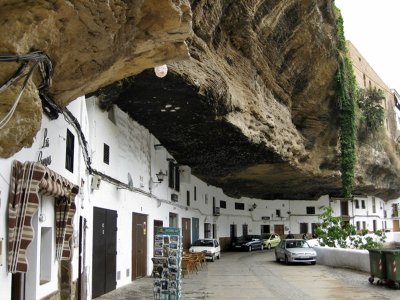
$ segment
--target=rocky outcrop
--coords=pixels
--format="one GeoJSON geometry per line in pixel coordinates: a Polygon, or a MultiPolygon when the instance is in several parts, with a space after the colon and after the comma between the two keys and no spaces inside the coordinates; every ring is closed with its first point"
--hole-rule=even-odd
{"type": "Polygon", "coordinates": [[[190,165],[193,173],[210,183],[220,186],[231,196],[251,196],[266,199],[283,198],[287,199],[314,198],[323,193],[340,193],[340,178],[338,160],[337,110],[334,97],[334,77],[337,67],[337,60],[335,19],[331,1],[235,1],[219,0],[212,3],[208,1],[192,1],[194,37],[189,41],[191,60],[170,64],[170,72],[165,79],[157,79],[149,70],[123,82],[117,97],[110,97],[116,86],[101,91],[104,105],[115,103],[155,134],[180,163],[190,165]]]}
{"type": "MultiPolygon", "coordinates": [[[[180,163],[191,167],[192,173],[209,183],[223,188],[226,193],[234,197],[246,196],[267,199],[312,199],[324,194],[341,197],[340,156],[338,129],[338,107],[334,91],[338,57],[335,19],[332,0],[236,0],[192,0],[188,2],[183,0],[83,1],[39,1],[23,3],[9,0],[0,9],[0,52],[26,53],[31,49],[41,49],[53,60],[55,71],[50,94],[58,104],[65,105],[81,94],[96,94],[106,110],[114,103],[152,132],[180,163]],[[169,73],[164,79],[157,78],[152,70],[144,69],[169,61],[169,73]]],[[[366,144],[359,146],[355,193],[377,195],[383,198],[394,198],[399,193],[397,157],[389,146],[380,148],[366,144]]],[[[30,143],[40,123],[41,106],[36,87],[40,79],[38,73],[30,82],[12,121],[0,134],[0,156],[9,156],[30,143]]],[[[11,106],[19,87],[13,87],[1,95],[2,115],[11,106]]],[[[0,82],[4,82],[18,68],[16,63],[1,63],[0,82]]]]}
{"type": "MultiPolygon", "coordinates": [[[[191,14],[190,5],[187,0],[139,0],[125,1],[121,0],[99,1],[95,0],[87,1],[27,1],[5,0],[0,5],[0,53],[24,54],[34,50],[41,50],[49,56],[54,66],[53,83],[49,92],[54,101],[63,106],[80,96],[114,82],[160,64],[188,58],[188,49],[185,41],[191,33],[191,14]]],[[[28,82],[28,87],[23,96],[12,119],[6,127],[0,131],[0,157],[8,157],[23,147],[30,146],[40,124],[42,112],[37,89],[40,79],[35,72],[35,77],[28,82]]],[[[0,117],[2,118],[12,105],[21,87],[21,82],[0,95],[1,99],[0,117]]],[[[4,82],[17,70],[19,63],[0,62],[0,83],[4,82]]]]}

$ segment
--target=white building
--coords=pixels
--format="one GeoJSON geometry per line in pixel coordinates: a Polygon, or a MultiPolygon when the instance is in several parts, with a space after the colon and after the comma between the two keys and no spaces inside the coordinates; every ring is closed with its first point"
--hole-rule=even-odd
{"type": "MultiPolygon", "coordinates": [[[[312,233],[325,206],[331,206],[337,215],[341,215],[358,228],[372,230],[385,229],[383,201],[375,197],[356,198],[352,201],[331,198],[327,195],[315,200],[278,200],[268,201],[243,197],[239,199],[229,198],[221,189],[209,185],[192,175],[189,167],[180,165],[148,130],[137,123],[116,107],[108,112],[101,111],[95,99],[81,97],[68,106],[69,112],[55,120],[43,117],[42,127],[31,148],[21,150],[10,159],[0,159],[0,219],[3,225],[0,229],[0,299],[40,299],[59,292],[90,299],[127,284],[136,278],[151,275],[153,250],[153,239],[156,228],[161,226],[182,228],[184,248],[188,248],[191,242],[202,237],[217,237],[225,250],[229,246],[231,238],[247,234],[274,232],[283,236],[290,231],[295,234],[312,233]],[[41,162],[41,164],[26,164],[44,171],[31,194],[38,195],[38,201],[32,204],[31,215],[33,232],[28,236],[10,238],[9,228],[22,229],[28,234],[30,226],[11,226],[8,199],[9,192],[14,186],[11,180],[13,159],[23,162],[41,162]],[[28,268],[25,273],[24,265],[12,264],[14,275],[9,271],[9,245],[16,245],[16,261],[23,260],[25,247],[28,268]],[[62,224],[63,216],[71,217],[72,224],[62,224]],[[157,174],[166,174],[162,181],[157,180],[157,174]],[[69,208],[65,215],[55,212],[69,208]],[[67,206],[58,205],[67,198],[67,206]],[[24,244],[25,240],[31,240],[29,245],[24,244]]],[[[20,201],[30,202],[31,198],[19,197],[20,201]]]]}

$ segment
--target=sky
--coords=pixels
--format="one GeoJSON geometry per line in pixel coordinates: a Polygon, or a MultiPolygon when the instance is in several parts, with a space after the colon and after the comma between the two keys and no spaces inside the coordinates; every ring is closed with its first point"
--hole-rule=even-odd
{"type": "Polygon", "coordinates": [[[346,39],[351,41],[370,65],[389,88],[394,88],[400,93],[400,0],[335,0],[335,4],[341,11],[344,22],[344,28],[346,39]]]}

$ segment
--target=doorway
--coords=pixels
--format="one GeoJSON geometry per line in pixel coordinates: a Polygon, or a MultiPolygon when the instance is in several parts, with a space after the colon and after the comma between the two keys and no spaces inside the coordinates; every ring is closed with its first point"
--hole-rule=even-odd
{"type": "Polygon", "coordinates": [[[199,218],[192,218],[192,241],[195,241],[199,239],[199,218]]]}
{"type": "Polygon", "coordinates": [[[147,215],[140,214],[136,213],[132,213],[132,274],[131,279],[134,280],[143,277],[147,276],[147,215]]]}
{"type": "Polygon", "coordinates": [[[340,202],[341,212],[341,216],[349,216],[348,201],[342,201],[340,202]]]}
{"type": "Polygon", "coordinates": [[[237,234],[237,225],[235,224],[230,224],[230,236],[231,242],[232,244],[235,240],[236,242],[237,234]]]}
{"type": "Polygon", "coordinates": [[[184,250],[188,250],[190,248],[191,240],[191,219],[189,218],[182,218],[182,246],[184,250]]]}
{"type": "Polygon", "coordinates": [[[86,261],[86,236],[87,224],[87,220],[81,216],[79,226],[80,226],[79,231],[79,263],[78,268],[79,272],[78,277],[78,300],[82,300],[87,299],[87,290],[86,288],[87,284],[86,261]]]}
{"type": "Polygon", "coordinates": [[[265,234],[270,233],[270,225],[261,225],[261,235],[265,234]]]}
{"type": "Polygon", "coordinates": [[[117,239],[117,211],[94,207],[93,218],[93,249],[92,256],[92,298],[94,298],[109,292],[116,288],[116,257],[117,249],[116,245],[117,239]]]}
{"type": "Polygon", "coordinates": [[[284,236],[284,225],[282,224],[277,225],[279,224],[275,225],[274,226],[274,233],[278,234],[282,239],[284,236]]]}
{"type": "Polygon", "coordinates": [[[248,236],[248,225],[247,224],[243,224],[242,227],[242,236],[248,236]]]}

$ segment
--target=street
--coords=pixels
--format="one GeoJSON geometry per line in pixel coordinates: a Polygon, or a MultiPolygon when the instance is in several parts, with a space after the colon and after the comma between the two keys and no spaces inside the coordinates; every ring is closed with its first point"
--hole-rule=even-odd
{"type": "MultiPolygon", "coordinates": [[[[400,291],[383,286],[371,285],[368,281],[369,274],[340,268],[333,268],[322,265],[287,265],[275,262],[274,250],[249,252],[223,252],[220,260],[209,262],[205,268],[197,273],[190,274],[182,280],[182,299],[294,299],[298,300],[305,299],[400,299],[400,291]]],[[[127,286],[119,289],[97,299],[152,299],[151,278],[142,278],[127,286]]]]}

